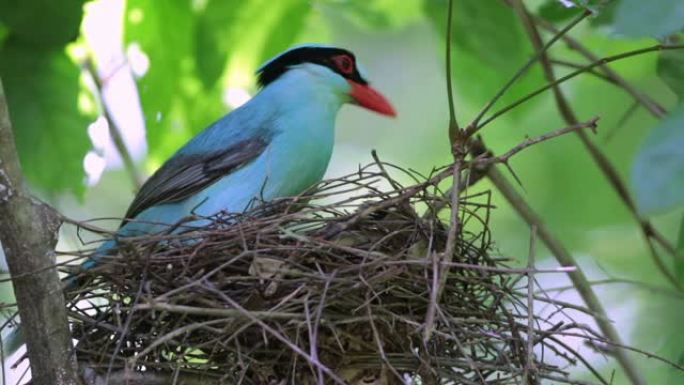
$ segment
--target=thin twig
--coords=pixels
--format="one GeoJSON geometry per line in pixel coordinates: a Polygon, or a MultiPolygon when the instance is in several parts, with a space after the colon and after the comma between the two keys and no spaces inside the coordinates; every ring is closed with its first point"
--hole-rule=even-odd
{"type": "Polygon", "coordinates": [[[101,106],[102,115],[107,122],[109,133],[116,148],[122,160],[126,170],[136,191],[142,186],[144,180],[140,174],[126,145],[119,127],[115,123],[104,100],[103,85],[92,60],[87,60],[85,65],[94,83],[97,96],[101,106]]]}
{"type": "Polygon", "coordinates": [[[484,116],[494,105],[522,75],[524,75],[531,66],[541,58],[542,54],[548,50],[554,43],[588,16],[592,13],[588,11],[585,11],[576,17],[565,27],[557,33],[526,63],[522,66],[504,86],[492,97],[478,114],[474,120],[470,123],[466,129],[466,137],[471,137],[486,124],[478,124],[484,116]]]}
{"type": "Polygon", "coordinates": [[[490,157],[485,154],[476,158],[471,162],[478,167],[483,167],[495,163],[508,163],[509,159],[521,151],[531,146],[559,136],[586,128],[590,128],[594,133],[597,126],[598,117],[595,117],[585,122],[574,124],[554,131],[531,138],[526,139],[502,155],[490,157]]]}
{"type": "Polygon", "coordinates": [[[671,50],[684,49],[684,44],[667,45],[661,44],[651,46],[601,58],[583,67],[564,76],[558,78],[554,81],[549,83],[526,95],[495,112],[492,115],[477,126],[477,131],[504,114],[544,92],[562,83],[597,67],[613,62],[644,54],[667,50],[671,50]]]}
{"type": "Polygon", "coordinates": [[[534,330],[534,280],[536,235],[537,231],[536,227],[532,225],[531,229],[528,258],[528,262],[527,266],[530,271],[527,275],[527,312],[528,316],[527,331],[527,361],[524,369],[523,384],[536,384],[536,369],[534,363],[535,359],[534,350],[535,341],[534,330]]]}

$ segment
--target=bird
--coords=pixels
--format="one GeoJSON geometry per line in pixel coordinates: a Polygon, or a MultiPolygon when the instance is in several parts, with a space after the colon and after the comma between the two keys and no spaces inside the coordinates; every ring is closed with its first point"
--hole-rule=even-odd
{"type": "MultiPolygon", "coordinates": [[[[203,130],[179,149],[143,184],[130,205],[115,236],[101,244],[92,255],[81,264],[81,270],[96,267],[102,256],[116,250],[117,238],[152,234],[164,231],[190,215],[209,217],[221,212],[241,213],[263,202],[299,195],[321,180],[327,168],[333,150],[336,116],[344,104],[354,104],[380,114],[395,117],[397,112],[387,98],[371,86],[362,67],[349,49],[319,44],[306,44],[290,48],[267,61],[256,70],[259,92],[246,103],[230,112],[203,130]]],[[[6,340],[6,351],[13,352],[24,342],[19,325],[6,340]]],[[[78,282],[72,277],[66,279],[66,292],[78,282]]]]}
{"type": "MultiPolygon", "coordinates": [[[[327,168],[333,150],[336,115],[344,104],[355,104],[383,115],[396,116],[395,109],[387,99],[369,84],[362,66],[358,64],[355,55],[347,49],[317,44],[307,44],[293,47],[273,57],[258,68],[256,74],[260,91],[246,103],[216,121],[186,143],[144,183],[130,205],[115,238],[150,234],[164,231],[188,216],[210,217],[220,212],[241,213],[261,202],[298,195],[321,180],[327,168]]],[[[116,246],[116,239],[111,239],[97,249],[95,257],[116,246]]],[[[97,258],[90,258],[81,267],[88,268],[97,264],[97,258]]]]}

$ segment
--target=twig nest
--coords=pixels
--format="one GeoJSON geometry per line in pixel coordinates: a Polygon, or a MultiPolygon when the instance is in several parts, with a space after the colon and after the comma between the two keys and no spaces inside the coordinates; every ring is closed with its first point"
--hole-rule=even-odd
{"type": "Polygon", "coordinates": [[[436,214],[448,204],[436,186],[449,172],[422,179],[406,189],[388,175],[385,165],[374,164],[346,177],[322,183],[313,196],[270,203],[243,215],[218,215],[206,227],[119,241],[118,254],[105,258],[99,267],[83,273],[84,282],[71,301],[73,327],[79,361],[101,373],[125,371],[194,376],[220,384],[405,384],[484,383],[496,379],[498,383],[517,383],[523,378],[566,378],[562,368],[547,364],[527,348],[529,334],[536,335],[532,346],[551,345],[549,330],[527,331],[528,315],[520,289],[520,271],[506,268],[503,261],[491,256],[491,243],[487,223],[490,208],[485,194],[462,198],[453,256],[443,254],[450,227],[436,214]]]}

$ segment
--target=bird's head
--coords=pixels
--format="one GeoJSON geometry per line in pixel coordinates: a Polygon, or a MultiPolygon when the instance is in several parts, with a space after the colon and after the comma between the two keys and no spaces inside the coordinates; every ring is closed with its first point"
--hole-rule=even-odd
{"type": "Polygon", "coordinates": [[[375,89],[370,86],[358,64],[353,53],[341,48],[317,45],[305,45],[292,48],[276,56],[265,63],[257,70],[259,86],[266,87],[292,69],[303,69],[315,77],[332,91],[342,96],[347,101],[384,115],[395,116],[396,112],[387,99],[375,89]]]}

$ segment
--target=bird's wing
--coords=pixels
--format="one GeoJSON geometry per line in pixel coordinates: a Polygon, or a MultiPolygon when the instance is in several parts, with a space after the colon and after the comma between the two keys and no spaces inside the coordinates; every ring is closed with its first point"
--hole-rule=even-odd
{"type": "Polygon", "coordinates": [[[201,154],[177,154],[168,161],[151,176],[142,187],[129,207],[122,225],[146,209],[159,204],[180,201],[198,192],[215,182],[222,177],[242,167],[260,155],[264,150],[268,143],[267,139],[259,137],[242,140],[224,149],[201,154]]]}

